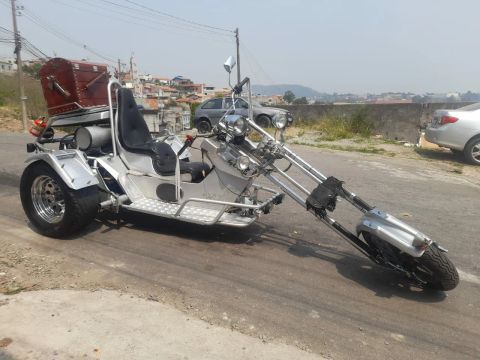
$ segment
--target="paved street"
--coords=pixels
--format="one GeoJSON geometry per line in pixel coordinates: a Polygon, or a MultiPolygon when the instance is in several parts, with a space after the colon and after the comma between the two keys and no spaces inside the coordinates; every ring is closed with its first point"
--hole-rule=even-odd
{"type": "MultiPolygon", "coordinates": [[[[480,352],[480,251],[478,211],[480,178],[447,171],[439,164],[424,160],[412,160],[345,152],[331,152],[314,148],[296,147],[300,154],[323,172],[346,181],[347,187],[369,202],[411,223],[449,249],[449,256],[459,269],[462,280],[458,288],[445,294],[411,289],[397,275],[373,265],[340,237],[324,226],[290,200],[250,227],[242,230],[219,227],[208,228],[154,218],[127,217],[125,224],[118,229],[115,222],[104,215],[75,238],[63,241],[45,238],[34,233],[29,227],[19,201],[18,181],[23,165],[27,135],[0,134],[0,224],[4,232],[0,237],[0,247],[38,260],[34,265],[19,261],[18,268],[26,270],[23,280],[34,288],[118,289],[163,302],[202,320],[270,341],[280,341],[333,359],[478,359],[480,352]],[[41,263],[43,271],[30,272],[41,263]]],[[[351,228],[356,224],[360,214],[342,204],[333,216],[351,228]]]]}

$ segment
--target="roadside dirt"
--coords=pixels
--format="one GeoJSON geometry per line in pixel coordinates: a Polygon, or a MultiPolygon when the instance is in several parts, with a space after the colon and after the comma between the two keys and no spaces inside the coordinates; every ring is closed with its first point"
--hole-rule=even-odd
{"type": "Polygon", "coordinates": [[[22,123],[18,114],[14,109],[7,107],[0,107],[0,132],[23,132],[23,127],[22,123]]]}
{"type": "Polygon", "coordinates": [[[434,144],[429,143],[421,137],[418,144],[388,140],[379,135],[366,138],[359,137],[355,138],[330,141],[326,141],[322,139],[322,133],[318,131],[308,131],[298,128],[288,128],[285,134],[285,140],[287,144],[305,145],[318,148],[327,151],[333,151],[356,152],[368,155],[379,155],[387,157],[394,157],[397,159],[406,159],[424,161],[442,171],[455,174],[462,174],[477,184],[480,184],[480,166],[473,165],[466,162],[461,153],[455,154],[448,149],[442,148],[434,144]]]}

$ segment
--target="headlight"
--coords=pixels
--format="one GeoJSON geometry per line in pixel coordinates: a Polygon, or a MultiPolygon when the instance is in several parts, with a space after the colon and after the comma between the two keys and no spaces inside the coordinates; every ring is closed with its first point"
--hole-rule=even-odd
{"type": "Polygon", "coordinates": [[[225,118],[225,122],[227,129],[231,132],[236,136],[240,136],[245,134],[248,128],[248,124],[245,118],[239,115],[227,115],[225,118]]]}
{"type": "Polygon", "coordinates": [[[285,113],[278,113],[273,116],[272,121],[273,125],[278,129],[282,129],[286,127],[287,123],[287,117],[285,113]]]}
{"type": "Polygon", "coordinates": [[[239,170],[244,171],[248,169],[250,165],[250,159],[246,156],[239,156],[237,160],[236,165],[239,170]]]}

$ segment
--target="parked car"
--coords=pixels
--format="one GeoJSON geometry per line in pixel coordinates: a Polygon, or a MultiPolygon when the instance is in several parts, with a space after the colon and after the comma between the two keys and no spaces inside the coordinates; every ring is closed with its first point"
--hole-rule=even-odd
{"type": "Polygon", "coordinates": [[[433,119],[427,126],[425,133],[425,137],[427,141],[437,144],[443,147],[449,148],[454,152],[463,152],[466,160],[473,164],[480,165],[480,103],[476,103],[454,110],[439,110],[435,111],[433,119]]]}
{"type": "MultiPolygon", "coordinates": [[[[228,97],[223,98],[214,98],[204,102],[198,106],[195,112],[194,125],[200,133],[205,133],[210,131],[218,122],[228,109],[229,110],[232,106],[232,99],[228,97]]],[[[276,114],[281,113],[285,114],[289,125],[293,122],[293,117],[290,112],[284,109],[271,107],[266,107],[252,100],[254,120],[257,124],[263,127],[268,127],[272,125],[272,117],[276,114]]],[[[235,113],[244,116],[248,116],[248,103],[245,99],[237,98],[235,105],[235,113]]]]}

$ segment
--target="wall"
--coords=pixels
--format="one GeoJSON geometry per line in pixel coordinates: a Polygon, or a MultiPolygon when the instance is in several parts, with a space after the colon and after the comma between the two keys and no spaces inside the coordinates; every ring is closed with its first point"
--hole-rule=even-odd
{"type": "Polygon", "coordinates": [[[440,109],[455,109],[471,103],[428,103],[424,104],[414,103],[410,104],[356,104],[334,105],[282,105],[277,107],[283,108],[288,110],[293,114],[295,121],[314,122],[320,121],[327,116],[340,117],[349,117],[361,111],[365,112],[367,120],[373,125],[374,133],[383,135],[386,138],[393,140],[403,140],[415,143],[418,138],[420,129],[433,117],[434,111],[440,109]]]}

